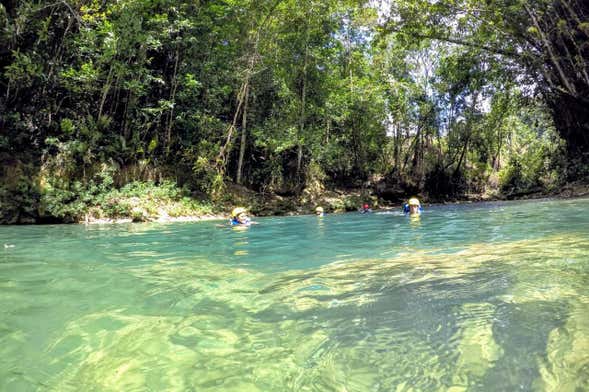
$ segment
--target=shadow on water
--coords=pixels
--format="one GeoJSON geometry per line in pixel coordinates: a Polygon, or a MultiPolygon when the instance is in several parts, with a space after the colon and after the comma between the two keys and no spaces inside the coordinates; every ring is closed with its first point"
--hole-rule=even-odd
{"type": "MultiPolygon", "coordinates": [[[[587,305],[587,290],[576,292],[569,289],[570,281],[554,285],[554,276],[562,266],[558,262],[556,268],[534,273],[534,262],[547,257],[557,261],[560,246],[572,248],[582,238],[551,238],[548,243],[559,244],[548,248],[545,241],[527,241],[475,248],[462,252],[453,259],[438,255],[416,254],[385,262],[376,260],[332,266],[310,273],[288,275],[263,289],[261,293],[280,296],[275,305],[257,314],[257,318],[272,323],[278,322],[288,314],[306,336],[329,330],[329,337],[322,346],[322,355],[331,354],[345,363],[352,359],[343,355],[348,351],[355,357],[370,358],[381,367],[387,363],[387,358],[397,365],[378,382],[388,381],[387,388],[406,384],[425,389],[457,387],[472,390],[505,390],[517,386],[527,390],[548,384],[549,372],[538,363],[554,349],[549,343],[557,331],[565,330],[572,313],[575,319],[587,305]],[[441,377],[424,377],[414,373],[428,369],[441,377]],[[580,303],[575,296],[583,292],[580,303]],[[424,367],[433,357],[436,361],[424,367]]],[[[550,369],[561,373],[554,377],[560,381],[572,380],[572,385],[584,385],[589,379],[570,369],[550,369]]],[[[576,343],[580,348],[587,344],[586,332],[576,331],[576,343]]],[[[573,367],[578,371],[589,364],[589,356],[573,367]]],[[[577,280],[579,290],[586,276],[577,280]]],[[[575,328],[583,327],[575,321],[575,328]]]]}

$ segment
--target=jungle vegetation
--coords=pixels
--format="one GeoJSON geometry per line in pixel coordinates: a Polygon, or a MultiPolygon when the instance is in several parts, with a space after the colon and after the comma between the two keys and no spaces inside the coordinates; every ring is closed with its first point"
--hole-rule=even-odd
{"type": "Polygon", "coordinates": [[[589,170],[589,7],[585,0],[342,0],[2,0],[0,10],[0,222],[73,221],[96,208],[109,215],[128,215],[133,205],[120,203],[121,197],[140,197],[146,193],[179,201],[179,215],[197,199],[206,208],[227,198],[234,183],[261,194],[296,195],[333,188],[363,187],[392,202],[414,193],[436,201],[476,194],[518,195],[526,192],[555,190],[567,181],[586,180],[589,170]]]}

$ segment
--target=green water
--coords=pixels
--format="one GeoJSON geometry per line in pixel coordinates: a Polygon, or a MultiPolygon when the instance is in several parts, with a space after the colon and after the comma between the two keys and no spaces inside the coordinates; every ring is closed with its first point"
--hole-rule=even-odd
{"type": "Polygon", "coordinates": [[[219,222],[98,226],[0,227],[0,391],[526,391],[589,391],[589,199],[430,207],[415,221],[396,213],[363,215],[353,214],[258,219],[260,224],[244,230],[214,227],[219,222]]]}

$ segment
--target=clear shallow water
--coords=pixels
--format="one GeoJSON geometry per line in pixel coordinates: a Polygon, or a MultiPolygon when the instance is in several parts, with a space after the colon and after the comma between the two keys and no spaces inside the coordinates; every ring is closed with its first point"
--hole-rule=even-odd
{"type": "Polygon", "coordinates": [[[217,222],[104,226],[56,226],[0,227],[0,295],[0,391],[120,391],[217,391],[402,391],[421,390],[482,391],[531,390],[568,391],[589,390],[589,199],[430,207],[416,222],[396,213],[363,215],[353,214],[258,219],[260,224],[245,230],[214,227],[217,222]]]}

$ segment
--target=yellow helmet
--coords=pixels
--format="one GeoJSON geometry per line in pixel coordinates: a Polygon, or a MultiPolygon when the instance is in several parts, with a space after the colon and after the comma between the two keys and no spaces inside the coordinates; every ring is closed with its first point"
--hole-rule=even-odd
{"type": "Polygon", "coordinates": [[[318,212],[322,212],[320,213],[324,212],[324,210],[321,206],[317,206],[319,207],[316,207],[315,211],[318,212]]]}
{"type": "Polygon", "coordinates": [[[237,207],[232,210],[231,215],[232,217],[236,217],[241,214],[244,213],[246,213],[246,209],[242,207],[237,207]]]}
{"type": "Polygon", "coordinates": [[[420,206],[420,203],[418,199],[416,198],[410,198],[408,202],[409,205],[412,206],[420,206]]]}

